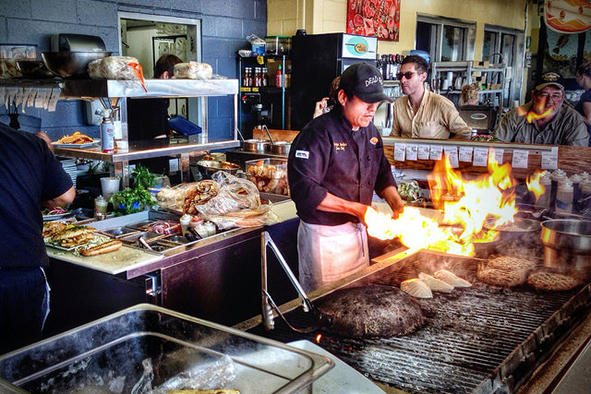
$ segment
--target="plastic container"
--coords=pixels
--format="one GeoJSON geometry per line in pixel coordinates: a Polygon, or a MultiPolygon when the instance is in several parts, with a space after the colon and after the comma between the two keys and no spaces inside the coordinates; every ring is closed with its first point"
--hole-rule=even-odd
{"type": "Polygon", "coordinates": [[[269,55],[288,55],[291,50],[291,36],[265,36],[266,46],[266,53],[269,55]]]}
{"type": "Polygon", "coordinates": [[[544,208],[549,208],[550,204],[551,189],[552,185],[552,181],[549,175],[544,175],[540,180],[540,184],[544,186],[544,193],[541,194],[538,198],[536,202],[536,205],[544,208]]]}
{"type": "Polygon", "coordinates": [[[30,60],[37,60],[37,45],[23,44],[0,44],[0,59],[30,60]]]}
{"type": "Polygon", "coordinates": [[[180,219],[181,231],[182,234],[185,234],[188,230],[192,217],[192,216],[188,214],[184,214],[180,219]]]}
{"type": "Polygon", "coordinates": [[[267,159],[251,160],[246,162],[245,165],[247,175],[247,179],[254,183],[260,192],[283,195],[289,195],[289,189],[287,177],[287,160],[283,160],[266,158],[267,159]]]}
{"type": "Polygon", "coordinates": [[[561,182],[558,186],[556,198],[556,202],[555,209],[557,213],[572,213],[573,203],[574,190],[572,182],[568,181],[561,182]]]}

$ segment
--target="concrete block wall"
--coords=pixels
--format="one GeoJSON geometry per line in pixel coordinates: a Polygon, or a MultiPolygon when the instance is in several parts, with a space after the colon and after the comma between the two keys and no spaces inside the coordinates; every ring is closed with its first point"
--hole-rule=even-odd
{"type": "MultiPolygon", "coordinates": [[[[267,9],[266,0],[24,0],[20,1],[0,1],[0,43],[22,43],[38,45],[38,52],[50,50],[50,36],[56,33],[74,33],[96,35],[102,38],[108,51],[118,54],[119,48],[117,27],[118,23],[118,12],[130,12],[150,15],[202,20],[202,61],[211,64],[214,73],[237,79],[237,50],[251,48],[245,38],[249,33],[264,37],[267,29],[267,9]]],[[[98,137],[98,127],[85,125],[83,113],[84,107],[80,100],[60,100],[55,112],[26,107],[25,115],[41,118],[40,130],[46,130],[54,140],[77,130],[88,133],[94,137],[98,137]]],[[[209,129],[210,140],[221,140],[231,138],[233,121],[233,99],[229,97],[209,98],[209,129]]],[[[6,107],[0,106],[0,121],[7,124],[6,107]]]]}

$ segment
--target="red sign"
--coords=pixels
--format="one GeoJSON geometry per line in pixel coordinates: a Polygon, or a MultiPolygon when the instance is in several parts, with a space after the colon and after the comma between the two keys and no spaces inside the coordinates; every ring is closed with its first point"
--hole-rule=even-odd
{"type": "Polygon", "coordinates": [[[346,32],[350,34],[356,34],[365,36],[376,37],[380,40],[399,41],[400,4],[401,0],[348,0],[347,19],[347,27],[346,32]]]}

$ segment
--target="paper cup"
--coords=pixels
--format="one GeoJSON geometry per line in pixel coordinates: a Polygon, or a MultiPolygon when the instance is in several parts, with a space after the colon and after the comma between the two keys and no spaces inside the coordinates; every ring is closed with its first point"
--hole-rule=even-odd
{"type": "Polygon", "coordinates": [[[109,200],[111,196],[119,191],[120,185],[120,178],[116,177],[102,177],[101,180],[102,194],[106,200],[109,200]]]}

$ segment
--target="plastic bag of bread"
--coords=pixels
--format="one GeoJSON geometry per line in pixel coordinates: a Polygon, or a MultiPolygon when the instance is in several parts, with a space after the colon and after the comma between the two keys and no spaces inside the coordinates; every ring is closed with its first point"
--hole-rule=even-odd
{"type": "Polygon", "coordinates": [[[222,171],[219,171],[213,174],[212,179],[217,185],[217,194],[212,198],[202,204],[195,205],[195,209],[202,215],[206,217],[227,214],[245,210],[256,210],[261,206],[259,191],[253,183],[245,179],[237,177],[222,171]]]}
{"type": "Polygon", "coordinates": [[[130,80],[139,79],[143,79],[143,72],[141,71],[141,67],[137,58],[126,56],[111,56],[95,60],[88,64],[88,72],[91,78],[98,79],[130,80]]]}
{"type": "Polygon", "coordinates": [[[194,182],[190,183],[182,183],[172,187],[170,186],[163,187],[156,195],[156,203],[159,207],[169,209],[182,211],[189,193],[194,193],[197,189],[198,182],[194,182]]]}
{"type": "Polygon", "coordinates": [[[206,63],[202,63],[191,61],[187,63],[179,63],[174,66],[174,79],[195,79],[202,80],[211,79],[213,73],[211,65],[206,63]]]}

